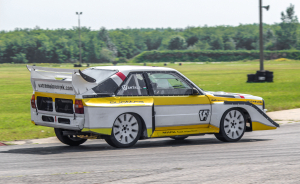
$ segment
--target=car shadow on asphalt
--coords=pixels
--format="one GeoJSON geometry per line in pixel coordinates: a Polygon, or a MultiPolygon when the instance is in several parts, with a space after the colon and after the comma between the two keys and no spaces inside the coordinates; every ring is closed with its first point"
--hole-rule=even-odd
{"type": "Polygon", "coordinates": [[[147,140],[142,140],[138,142],[135,146],[128,148],[114,148],[105,143],[97,144],[84,144],[80,146],[70,146],[64,145],[58,146],[56,145],[54,146],[50,144],[36,145],[38,147],[22,148],[18,148],[18,146],[11,146],[11,149],[4,151],[0,151],[0,153],[24,154],[43,155],[49,155],[66,153],[85,152],[99,151],[120,150],[137,149],[144,148],[148,148],[152,149],[153,148],[172,147],[191,146],[195,145],[200,146],[215,145],[219,144],[220,145],[233,144],[253,142],[269,141],[273,139],[249,139],[245,138],[235,143],[229,143],[221,142],[213,138],[198,139],[196,138],[189,138],[191,139],[179,140],[171,140],[173,139],[167,140],[165,139],[161,140],[157,139],[153,141],[149,139],[147,140]]]}

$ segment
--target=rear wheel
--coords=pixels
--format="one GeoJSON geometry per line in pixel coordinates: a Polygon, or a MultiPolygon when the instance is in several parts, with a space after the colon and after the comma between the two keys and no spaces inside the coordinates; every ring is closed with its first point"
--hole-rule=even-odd
{"type": "Polygon", "coordinates": [[[245,117],[243,113],[240,109],[236,108],[233,108],[228,110],[224,113],[220,123],[220,132],[216,134],[215,135],[216,138],[221,141],[226,142],[234,142],[239,141],[242,137],[245,131],[246,126],[245,117]]]}
{"type": "Polygon", "coordinates": [[[87,141],[87,139],[83,139],[75,136],[73,135],[64,136],[63,133],[63,129],[58,128],[54,128],[55,133],[57,137],[62,143],[72,146],[80,146],[78,145],[82,144],[87,141]]]}
{"type": "Polygon", "coordinates": [[[137,142],[141,135],[142,130],[142,126],[141,121],[139,117],[133,114],[129,113],[125,113],[118,116],[115,121],[112,128],[112,132],[111,135],[106,138],[105,139],[108,144],[114,147],[121,148],[131,147],[132,146],[137,142]]]}

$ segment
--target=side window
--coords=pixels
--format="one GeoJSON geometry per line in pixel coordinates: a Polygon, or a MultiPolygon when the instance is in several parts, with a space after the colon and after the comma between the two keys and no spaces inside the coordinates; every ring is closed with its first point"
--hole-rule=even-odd
{"type": "Polygon", "coordinates": [[[131,74],[124,84],[120,86],[120,88],[118,92],[117,91],[117,96],[147,96],[148,94],[148,90],[146,84],[146,83],[142,74],[131,74]]]}
{"type": "Polygon", "coordinates": [[[191,87],[183,80],[174,73],[146,73],[148,74],[153,91],[153,92],[155,96],[166,95],[166,96],[171,95],[191,95],[192,93],[192,87],[191,87]]]}

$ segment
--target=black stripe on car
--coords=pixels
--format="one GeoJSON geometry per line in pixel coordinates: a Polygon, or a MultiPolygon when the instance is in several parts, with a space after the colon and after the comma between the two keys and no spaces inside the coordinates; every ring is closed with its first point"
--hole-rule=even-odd
{"type": "Polygon", "coordinates": [[[274,126],[279,127],[279,126],[280,125],[275,122],[260,109],[255,105],[249,102],[245,102],[233,101],[224,101],[224,104],[227,105],[247,105],[253,107],[255,109],[270,122],[274,125],[274,126]]]}

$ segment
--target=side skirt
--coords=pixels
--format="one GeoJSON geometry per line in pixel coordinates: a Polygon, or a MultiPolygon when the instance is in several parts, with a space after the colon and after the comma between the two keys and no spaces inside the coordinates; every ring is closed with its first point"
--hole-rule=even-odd
{"type": "Polygon", "coordinates": [[[163,127],[156,127],[156,128],[151,137],[165,137],[181,135],[192,135],[196,134],[215,133],[219,133],[219,128],[212,125],[207,124],[205,125],[200,125],[182,126],[163,127]]]}

